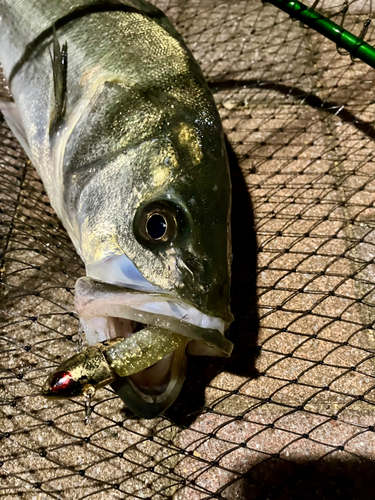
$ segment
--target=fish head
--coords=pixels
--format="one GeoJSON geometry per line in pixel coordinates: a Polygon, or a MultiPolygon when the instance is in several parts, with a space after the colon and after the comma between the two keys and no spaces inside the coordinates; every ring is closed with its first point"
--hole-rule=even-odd
{"type": "MultiPolygon", "coordinates": [[[[106,277],[97,270],[112,257],[128,259],[141,276],[151,289],[166,292],[198,309],[205,314],[222,319],[228,325],[232,319],[229,306],[229,269],[231,258],[229,217],[230,213],[230,184],[226,154],[220,141],[220,154],[210,156],[200,144],[197,132],[190,127],[181,127],[180,135],[192,136],[197,143],[193,152],[184,153],[183,147],[178,148],[170,138],[145,141],[111,159],[106,165],[98,170],[81,194],[79,208],[81,249],[88,275],[107,282],[106,277]]],[[[127,279],[121,280],[119,276],[115,284],[132,285],[127,279]]],[[[143,286],[140,280],[138,286],[143,286]]]]}
{"type": "MultiPolygon", "coordinates": [[[[229,303],[230,269],[231,260],[230,215],[231,188],[226,150],[220,120],[212,101],[210,112],[192,113],[185,109],[162,118],[149,136],[141,136],[112,153],[103,157],[81,170],[82,180],[77,199],[77,218],[79,226],[80,251],[86,266],[87,277],[77,280],[75,304],[89,345],[111,338],[130,336],[145,325],[153,325],[187,337],[187,353],[198,355],[229,356],[233,345],[224,336],[224,332],[232,320],[229,303]]],[[[178,351],[169,355],[168,363],[162,360],[142,374],[125,380],[116,391],[133,411],[141,416],[152,417],[164,410],[176,398],[185,375],[183,356],[178,351]]],[[[155,106],[154,115],[161,109],[155,106]]],[[[139,122],[139,129],[143,130],[143,124],[139,122]]]]}

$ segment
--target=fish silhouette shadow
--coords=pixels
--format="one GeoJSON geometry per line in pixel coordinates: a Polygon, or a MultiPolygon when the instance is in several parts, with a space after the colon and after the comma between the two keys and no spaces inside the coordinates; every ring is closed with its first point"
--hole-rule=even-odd
{"type": "Polygon", "coordinates": [[[230,327],[228,338],[234,343],[234,349],[230,358],[221,358],[189,356],[188,361],[187,377],[183,388],[175,404],[167,411],[166,416],[175,423],[182,426],[189,426],[205,408],[205,389],[212,379],[223,371],[250,378],[256,377],[255,361],[259,353],[257,345],[258,331],[258,322],[256,291],[256,274],[257,250],[252,203],[243,175],[234,152],[227,138],[226,145],[230,169],[232,185],[232,216],[231,220],[232,234],[232,251],[233,255],[231,285],[231,308],[235,319],[230,327]]]}
{"type": "Polygon", "coordinates": [[[375,470],[375,465],[373,461],[362,458],[346,458],[342,460],[334,458],[315,460],[299,460],[291,461],[278,458],[270,458],[250,468],[248,472],[244,474],[243,478],[233,483],[225,491],[226,496],[243,500],[337,500],[364,500],[375,498],[375,483],[373,479],[375,470]]]}

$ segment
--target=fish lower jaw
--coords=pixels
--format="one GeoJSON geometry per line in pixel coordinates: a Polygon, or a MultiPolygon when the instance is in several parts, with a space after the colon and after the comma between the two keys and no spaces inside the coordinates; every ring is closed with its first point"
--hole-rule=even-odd
{"type": "MultiPolygon", "coordinates": [[[[91,345],[120,338],[133,339],[137,342],[139,335],[149,330],[159,329],[155,323],[162,323],[159,328],[163,333],[169,351],[162,357],[152,358],[153,350],[157,349],[158,341],[155,335],[145,347],[141,346],[142,357],[141,370],[137,365],[137,372],[132,367],[131,372],[121,373],[122,367],[116,371],[117,380],[114,387],[116,391],[128,406],[137,414],[137,409],[129,405],[129,400],[143,401],[147,405],[165,408],[165,404],[170,405],[177,396],[185,379],[186,363],[186,353],[196,355],[224,355],[214,346],[210,346],[204,342],[174,333],[182,323],[172,318],[158,317],[152,316],[152,324],[145,321],[146,318],[142,314],[143,322],[136,321],[135,317],[139,312],[132,310],[131,315],[132,319],[122,317],[106,316],[85,319],[81,318],[81,322],[87,341],[91,345]],[[173,337],[179,337],[178,344],[173,344],[173,337]],[[120,395],[127,389],[126,395],[120,395]]],[[[131,367],[133,361],[130,349],[129,355],[119,356],[120,365],[126,366],[129,358],[131,367]]]]}
{"type": "Polygon", "coordinates": [[[140,416],[148,415],[151,419],[173,403],[180,391],[185,378],[186,368],[186,358],[185,354],[187,338],[157,327],[134,321],[130,319],[109,316],[93,318],[89,321],[81,321],[87,336],[90,340],[90,329],[94,336],[100,335],[102,341],[108,346],[105,355],[115,377],[115,382],[111,385],[131,410],[140,416]],[[127,340],[118,342],[122,338],[127,340]]]}
{"type": "Polygon", "coordinates": [[[185,365],[184,361],[187,339],[162,329],[129,319],[108,316],[93,318],[89,321],[81,320],[89,344],[101,342],[107,347],[105,356],[111,368],[120,392],[124,390],[124,386],[130,388],[130,392],[124,400],[129,406],[129,397],[135,398],[149,405],[163,405],[175,394],[173,401],[178,394],[176,387],[181,387],[185,376],[185,365]],[[119,339],[126,339],[126,343],[118,343],[119,339]],[[164,342],[159,338],[163,338],[164,342]]]}
{"type": "MultiPolygon", "coordinates": [[[[168,384],[168,377],[173,360],[173,352],[168,354],[155,363],[138,372],[128,376],[130,383],[140,396],[148,402],[164,393],[168,384]]],[[[146,324],[140,323],[130,319],[114,317],[96,317],[89,321],[81,320],[88,342],[91,344],[90,339],[95,338],[94,344],[98,342],[97,334],[100,338],[99,342],[104,342],[112,339],[121,338],[129,338],[134,334],[146,328],[146,324]]]]}

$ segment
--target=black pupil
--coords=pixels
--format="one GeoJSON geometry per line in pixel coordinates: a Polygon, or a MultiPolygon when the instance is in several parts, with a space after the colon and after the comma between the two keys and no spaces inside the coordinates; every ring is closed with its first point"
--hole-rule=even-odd
{"type": "Polygon", "coordinates": [[[147,232],[151,238],[155,239],[156,240],[161,238],[165,235],[167,227],[167,223],[165,218],[162,215],[158,214],[154,214],[148,219],[147,224],[147,232]]]}

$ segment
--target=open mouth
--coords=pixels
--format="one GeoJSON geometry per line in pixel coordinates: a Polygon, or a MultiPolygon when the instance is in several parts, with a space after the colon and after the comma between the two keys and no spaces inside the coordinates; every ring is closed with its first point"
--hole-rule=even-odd
{"type": "Polygon", "coordinates": [[[189,354],[200,355],[229,356],[233,346],[231,342],[224,338],[224,334],[227,324],[223,319],[206,315],[190,305],[178,300],[170,293],[151,292],[147,293],[124,287],[101,282],[88,277],[83,277],[76,282],[75,306],[81,320],[88,344],[90,345],[117,337],[129,337],[146,326],[156,326],[189,338],[189,354]]]}
{"type": "Polygon", "coordinates": [[[185,352],[195,355],[230,356],[233,344],[223,336],[226,325],[224,320],[206,315],[190,305],[178,300],[169,293],[139,291],[121,286],[104,283],[88,277],[78,279],[76,286],[75,304],[88,344],[91,345],[120,337],[127,339],[123,353],[117,353],[120,375],[112,386],[120,396],[124,399],[120,392],[127,392],[127,397],[151,404],[165,404],[169,400],[173,401],[180,390],[185,377],[186,361],[185,352]],[[133,349],[133,342],[137,342],[138,349],[133,349]]]}

